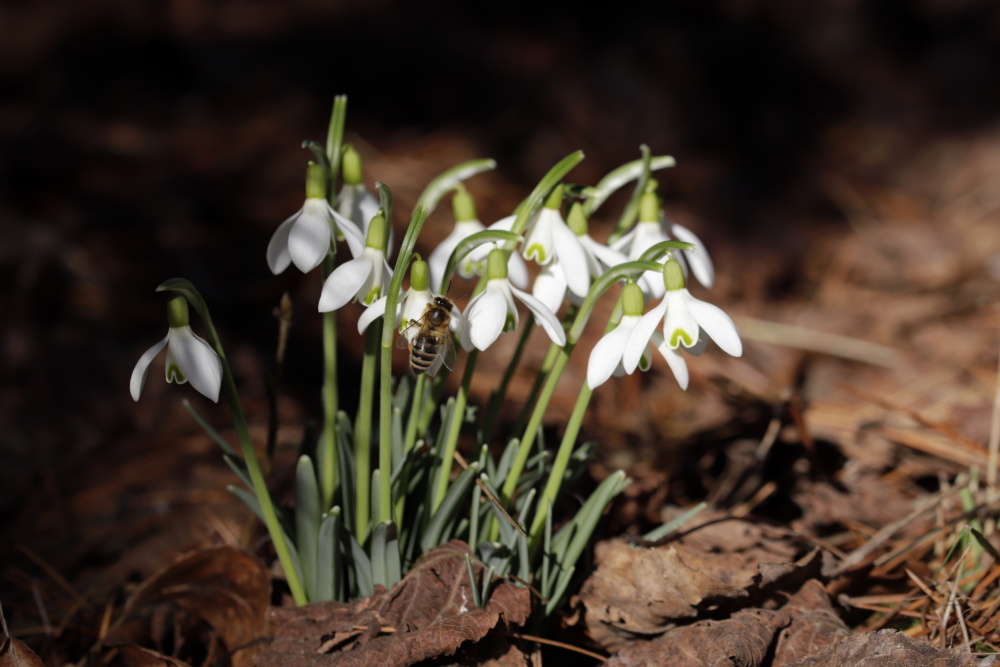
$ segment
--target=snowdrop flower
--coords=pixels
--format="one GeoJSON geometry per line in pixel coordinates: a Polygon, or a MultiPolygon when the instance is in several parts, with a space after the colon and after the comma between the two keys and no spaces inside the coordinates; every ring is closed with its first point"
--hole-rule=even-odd
{"type": "MultiPolygon", "coordinates": [[[[410,343],[420,331],[420,327],[410,326],[412,321],[420,321],[424,315],[428,305],[434,301],[434,295],[429,288],[429,272],[427,262],[417,259],[412,265],[410,275],[410,286],[401,296],[397,304],[397,314],[395,325],[410,343]]],[[[366,309],[358,321],[359,334],[364,332],[375,319],[384,316],[387,297],[383,296],[366,309]]],[[[462,315],[456,308],[452,308],[450,327],[453,332],[461,332],[462,322],[462,315]]]]}
{"type": "MultiPolygon", "coordinates": [[[[534,283],[533,294],[554,312],[557,311],[563,299],[568,296],[570,302],[576,305],[581,305],[594,279],[612,267],[628,261],[626,255],[598,242],[589,236],[587,219],[582,205],[578,202],[574,202],[570,209],[565,225],[575,237],[583,253],[584,269],[576,265],[580,260],[575,247],[563,241],[560,247],[569,249],[570,265],[574,267],[568,274],[577,282],[577,289],[570,288],[571,279],[567,277],[567,269],[560,255],[556,255],[550,263],[544,266],[542,271],[534,283]],[[585,283],[587,288],[582,295],[578,293],[585,283]]],[[[562,230],[556,226],[557,234],[562,235],[562,230]]]]}
{"type": "Polygon", "coordinates": [[[504,250],[492,249],[487,260],[487,282],[484,290],[472,298],[465,312],[465,335],[460,338],[466,350],[475,349],[484,350],[494,343],[501,333],[515,330],[518,325],[518,315],[514,300],[514,296],[526,305],[551,339],[558,345],[565,345],[565,334],[556,316],[537,299],[511,285],[507,276],[508,268],[504,250]]]}
{"type": "Polygon", "coordinates": [[[587,296],[591,281],[586,253],[577,235],[567,225],[559,211],[563,196],[563,186],[555,187],[542,209],[537,213],[526,234],[522,247],[522,253],[526,259],[533,259],[543,267],[542,273],[534,283],[532,294],[551,311],[557,311],[568,290],[580,300],[587,296]]]}
{"type": "Polygon", "coordinates": [[[218,402],[222,378],[222,367],[220,359],[210,344],[192,332],[189,323],[187,300],[182,296],[174,296],[168,303],[168,317],[169,329],[166,337],[151,347],[141,356],[134,369],[130,381],[130,391],[134,400],[138,401],[145,383],[150,364],[163,348],[167,346],[165,370],[166,381],[181,384],[189,381],[195,389],[213,401],[218,402]]]}
{"type": "MultiPolygon", "coordinates": [[[[640,203],[639,221],[633,229],[613,243],[611,247],[615,250],[626,253],[629,260],[635,260],[656,243],[671,240],[671,236],[681,241],[694,244],[696,248],[686,252],[678,258],[685,270],[688,263],[696,279],[704,286],[711,287],[714,281],[714,267],[710,258],[699,238],[691,231],[678,224],[667,222],[662,215],[659,199],[655,192],[655,181],[650,181],[650,185],[643,194],[640,203]],[[669,228],[669,234],[664,230],[669,228]]],[[[656,298],[662,297],[664,292],[660,278],[653,272],[647,272],[639,281],[645,292],[656,298]]]]}
{"type": "MultiPolygon", "coordinates": [[[[341,172],[343,180],[343,184],[335,200],[335,210],[342,216],[350,220],[362,231],[362,235],[366,235],[371,221],[380,207],[379,200],[366,189],[363,180],[363,168],[361,158],[355,149],[348,144],[344,146],[341,164],[341,172]]],[[[390,229],[390,241],[388,247],[392,248],[392,234],[390,229]]]]}
{"type": "MultiPolygon", "coordinates": [[[[472,197],[463,187],[456,191],[452,201],[453,209],[456,222],[452,231],[434,250],[428,258],[432,285],[443,290],[448,286],[442,284],[448,261],[456,248],[464,239],[476,233],[489,229],[510,230],[515,218],[511,216],[504,218],[487,228],[478,219],[472,197]]],[[[480,274],[483,270],[491,244],[485,244],[472,250],[459,264],[456,272],[462,277],[468,279],[480,274]]],[[[526,265],[519,255],[511,253],[508,266],[509,276],[512,282],[520,287],[527,286],[528,276],[526,265]]]]}
{"type": "Polygon", "coordinates": [[[663,281],[665,296],[662,302],[643,316],[633,329],[626,342],[622,358],[622,364],[625,372],[630,373],[635,369],[648,344],[652,343],[667,361],[682,387],[686,388],[688,379],[687,370],[678,349],[682,348],[695,355],[700,354],[706,344],[709,337],[716,342],[723,351],[735,357],[742,356],[742,343],[737,329],[731,318],[718,307],[695,298],[687,290],[683,270],[676,259],[668,259],[663,268],[663,281]],[[662,321],[662,331],[655,331],[662,321]]]}
{"type": "Polygon", "coordinates": [[[337,228],[350,244],[360,247],[363,243],[361,232],[353,222],[336,214],[326,200],[325,172],[321,166],[311,163],[307,168],[306,201],[301,209],[282,223],[274,233],[268,245],[266,254],[269,267],[274,275],[282,273],[292,263],[303,272],[308,272],[320,265],[330,251],[333,229],[337,228]]]}
{"type": "Polygon", "coordinates": [[[387,229],[385,218],[380,210],[372,220],[367,235],[366,244],[363,250],[355,253],[355,258],[336,268],[327,278],[323,286],[318,308],[320,312],[327,312],[339,309],[353,299],[370,306],[382,295],[383,286],[390,283],[392,272],[386,260],[384,251],[387,229]]]}
{"type": "MultiPolygon", "coordinates": [[[[602,337],[591,352],[587,369],[587,386],[592,390],[604,383],[613,375],[619,377],[626,374],[622,359],[630,335],[642,317],[645,303],[642,291],[635,283],[630,281],[624,286],[620,300],[622,307],[622,316],[617,326],[602,337]]],[[[643,349],[638,366],[644,371],[649,368],[651,359],[643,349]]]]}

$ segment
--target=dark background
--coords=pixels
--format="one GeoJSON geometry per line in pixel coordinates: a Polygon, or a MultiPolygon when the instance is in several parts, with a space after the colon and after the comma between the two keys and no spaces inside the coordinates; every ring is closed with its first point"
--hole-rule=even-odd
{"type": "MultiPolygon", "coordinates": [[[[743,1],[664,2],[646,8],[621,2],[590,11],[575,3],[238,2],[195,0],[157,2],[55,0],[43,3],[9,2],[0,7],[0,307],[3,382],[0,391],[0,544],[56,548],[83,520],[72,494],[126,470],[129,453],[193,428],[175,405],[184,394],[221,422],[227,416],[187,390],[161,386],[156,367],[138,406],[128,398],[128,375],[141,352],[164,335],[163,299],[152,291],[166,277],[186,276],[201,288],[228,343],[251,414],[263,419],[262,375],[274,347],[275,325],[269,312],[285,289],[297,294],[300,354],[291,353],[285,389],[313,417],[318,403],[317,321],[309,309],[318,289],[314,276],[269,275],[263,251],[276,225],[301,205],[307,138],[323,140],[334,94],[349,95],[348,134],[367,160],[367,181],[384,180],[397,192],[397,226],[404,223],[417,192],[437,172],[462,160],[493,156],[500,168],[479,191],[484,222],[503,216],[554,162],[577,148],[588,154],[572,179],[591,184],[611,168],[637,157],[640,143],[677,157],[679,167],[661,176],[669,208],[701,235],[716,256],[736,262],[721,273],[745,269],[756,256],[770,299],[796,293],[803,247],[846,230],[847,219],[834,194],[843,182],[887,180],[934,141],[970,141],[995,129],[1000,101],[1000,5],[987,0],[743,1]]],[[[427,229],[431,240],[447,233],[446,213],[427,229]]],[[[739,298],[738,275],[717,299],[739,298]]]]}

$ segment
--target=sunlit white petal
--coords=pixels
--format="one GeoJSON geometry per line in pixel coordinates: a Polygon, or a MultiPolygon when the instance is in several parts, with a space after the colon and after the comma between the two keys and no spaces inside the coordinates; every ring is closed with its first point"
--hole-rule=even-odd
{"type": "Polygon", "coordinates": [[[222,367],[220,359],[210,344],[195,334],[189,326],[171,328],[168,335],[170,339],[168,353],[178,364],[182,373],[195,389],[213,401],[218,402],[222,379],[222,367]]]}
{"type": "Polygon", "coordinates": [[[594,389],[607,381],[622,364],[622,356],[633,327],[626,325],[619,324],[616,328],[601,338],[590,353],[587,369],[587,383],[590,388],[594,389]]]}
{"type": "Polygon", "coordinates": [[[693,232],[676,223],[670,223],[670,233],[676,240],[694,244],[695,249],[681,253],[688,261],[691,270],[698,282],[707,287],[712,287],[714,280],[714,267],[710,257],[703,243],[693,232]]]}
{"type": "Polygon", "coordinates": [[[742,342],[735,324],[727,314],[715,305],[691,297],[686,302],[687,309],[691,314],[693,318],[709,337],[717,343],[722,350],[734,357],[740,357],[742,353],[742,342]]]}
{"type": "Polygon", "coordinates": [[[626,372],[630,374],[635,370],[655,330],[660,326],[667,311],[667,302],[663,301],[644,315],[634,327],[626,343],[622,359],[622,365],[626,372]]]}
{"type": "Polygon", "coordinates": [[[580,297],[585,297],[589,291],[591,282],[586,253],[578,237],[560,218],[552,227],[552,237],[555,255],[562,268],[568,288],[571,292],[580,297]]]}
{"type": "Polygon", "coordinates": [[[361,256],[365,249],[365,236],[356,224],[336,211],[331,209],[330,212],[333,217],[339,231],[343,236],[347,243],[352,257],[357,258],[361,256]]]}
{"type": "Polygon", "coordinates": [[[674,349],[681,346],[687,347],[692,346],[698,341],[700,332],[698,324],[686,306],[693,299],[686,289],[668,291],[663,302],[668,304],[664,321],[663,332],[669,346],[674,349]]]}
{"type": "Polygon", "coordinates": [[[559,321],[550,309],[549,309],[536,298],[514,287],[510,288],[511,293],[524,303],[533,314],[537,323],[541,325],[552,341],[561,346],[566,343],[565,333],[559,321]]]}
{"type": "Polygon", "coordinates": [[[508,316],[507,301],[503,290],[497,284],[506,282],[499,280],[492,280],[487,283],[485,290],[472,301],[466,311],[466,328],[468,332],[470,341],[474,347],[480,350],[484,350],[494,343],[503,330],[508,316]]]}
{"type": "Polygon", "coordinates": [[[169,333],[164,339],[149,348],[139,359],[132,373],[130,381],[130,393],[134,400],[138,401],[145,383],[149,368],[151,362],[168,343],[169,333]]]}
{"type": "Polygon", "coordinates": [[[286,270],[291,263],[291,258],[288,248],[288,240],[293,225],[301,210],[288,218],[279,226],[270,239],[266,252],[268,265],[273,274],[277,275],[286,270]]]}
{"type": "Polygon", "coordinates": [[[341,308],[355,297],[366,282],[373,271],[373,261],[363,253],[360,257],[346,262],[337,268],[326,280],[323,287],[318,308],[320,312],[328,312],[341,308]]]}
{"type": "Polygon", "coordinates": [[[596,241],[588,235],[583,235],[578,238],[587,255],[588,265],[588,270],[593,278],[602,274],[607,269],[620,265],[628,260],[624,254],[596,241]]]}
{"type": "Polygon", "coordinates": [[[554,313],[558,311],[566,294],[567,282],[560,263],[556,261],[545,266],[540,274],[536,277],[532,289],[532,294],[547,308],[554,313]]]}
{"type": "Polygon", "coordinates": [[[323,199],[307,199],[306,203],[291,228],[288,238],[288,253],[292,261],[299,270],[305,273],[317,267],[330,250],[331,232],[331,225],[327,202],[323,199]]]}
{"type": "Polygon", "coordinates": [[[359,334],[364,333],[371,323],[384,315],[387,300],[387,296],[383,296],[365,309],[365,310],[359,318],[357,326],[359,334]]]}
{"type": "Polygon", "coordinates": [[[682,355],[678,350],[672,349],[665,341],[661,332],[655,331],[650,341],[663,357],[667,363],[676,379],[681,389],[686,390],[689,383],[689,373],[684,359],[682,355]]]}

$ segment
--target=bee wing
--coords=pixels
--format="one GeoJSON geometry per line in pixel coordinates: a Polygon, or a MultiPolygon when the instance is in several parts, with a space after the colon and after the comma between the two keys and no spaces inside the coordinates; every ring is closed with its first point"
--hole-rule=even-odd
{"type": "Polygon", "coordinates": [[[436,377],[442,365],[451,370],[455,364],[456,358],[456,353],[452,338],[449,334],[440,340],[439,352],[433,363],[426,371],[426,375],[431,378],[436,377]]]}
{"type": "Polygon", "coordinates": [[[410,347],[411,343],[410,337],[416,334],[417,330],[412,329],[420,324],[420,321],[411,319],[409,325],[399,333],[396,343],[396,347],[400,349],[407,349],[410,347]]]}
{"type": "Polygon", "coordinates": [[[452,335],[451,335],[450,331],[446,331],[443,342],[444,348],[440,353],[439,357],[441,358],[443,363],[449,370],[453,369],[456,362],[456,351],[452,335]]]}

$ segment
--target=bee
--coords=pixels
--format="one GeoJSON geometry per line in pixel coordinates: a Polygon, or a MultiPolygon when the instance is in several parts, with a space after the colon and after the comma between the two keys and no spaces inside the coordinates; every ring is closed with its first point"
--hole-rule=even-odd
{"type": "Polygon", "coordinates": [[[455,365],[456,353],[450,326],[454,302],[445,296],[436,296],[427,305],[422,316],[417,320],[411,319],[409,324],[397,341],[397,347],[401,348],[408,347],[410,355],[410,367],[415,374],[425,373],[430,377],[435,377],[442,364],[450,370],[455,365]],[[414,327],[419,327],[414,335],[407,335],[414,327]]]}

